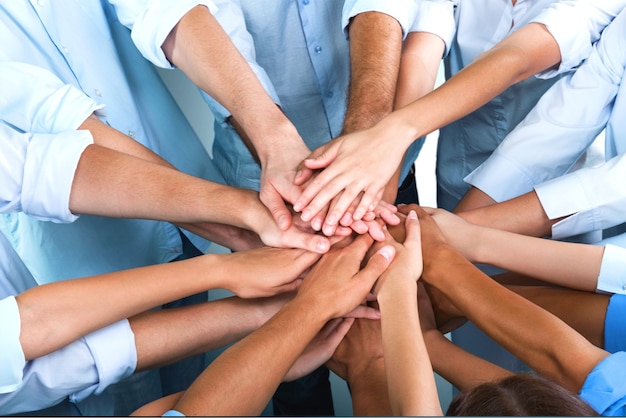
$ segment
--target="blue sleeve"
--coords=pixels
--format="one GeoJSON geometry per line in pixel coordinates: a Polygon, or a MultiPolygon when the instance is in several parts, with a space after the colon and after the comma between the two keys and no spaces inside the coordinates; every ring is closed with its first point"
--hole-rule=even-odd
{"type": "Polygon", "coordinates": [[[161,416],[186,416],[180,412],[176,410],[170,410],[166,412],[161,416]]]}
{"type": "Polygon", "coordinates": [[[604,340],[604,349],[612,354],[620,351],[626,351],[626,328],[623,323],[623,320],[626,316],[626,295],[615,294],[610,298],[605,319],[604,340]]]}
{"type": "Polygon", "coordinates": [[[595,409],[600,414],[604,416],[626,416],[626,382],[623,377],[626,376],[626,352],[622,351],[611,355],[600,362],[590,373],[584,383],[579,395],[585,401],[595,409]]]}

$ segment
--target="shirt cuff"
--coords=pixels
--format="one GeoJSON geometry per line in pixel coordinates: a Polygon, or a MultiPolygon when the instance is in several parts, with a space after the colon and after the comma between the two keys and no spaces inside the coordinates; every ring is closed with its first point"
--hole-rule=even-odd
{"type": "Polygon", "coordinates": [[[626,295],[614,295],[610,298],[605,319],[604,340],[604,349],[612,354],[620,351],[626,351],[626,327],[623,326],[623,321],[626,314],[626,295]]]}
{"type": "Polygon", "coordinates": [[[623,409],[626,396],[626,385],[623,384],[623,377],[626,372],[626,352],[619,352],[609,356],[601,361],[589,374],[586,379],[580,392],[580,397],[590,405],[600,414],[606,416],[619,416],[623,415],[623,409]]]}
{"type": "Polygon", "coordinates": [[[150,6],[142,9],[139,14],[136,10],[130,10],[133,6],[127,6],[123,3],[134,3],[132,2],[117,2],[116,7],[120,20],[123,24],[132,29],[131,34],[133,41],[143,56],[157,66],[164,68],[174,68],[167,58],[161,47],[170,33],[186,13],[196,6],[205,5],[213,15],[218,9],[214,2],[210,0],[197,1],[169,0],[152,1],[150,6]]]}
{"type": "Polygon", "coordinates": [[[558,68],[544,71],[536,75],[540,78],[551,78],[570,70],[580,65],[584,59],[588,57],[591,52],[592,44],[589,38],[589,32],[581,29],[587,27],[584,15],[576,11],[575,7],[567,5],[560,5],[556,4],[548,7],[544,10],[534,19],[531,22],[544,24],[559,46],[562,60],[558,68]]]}
{"type": "Polygon", "coordinates": [[[464,181],[476,187],[488,195],[497,202],[502,202],[532,191],[533,187],[536,183],[532,176],[514,162],[510,160],[496,150],[486,161],[464,178],[464,181]]]}
{"type": "Polygon", "coordinates": [[[626,249],[615,245],[606,244],[602,259],[600,272],[598,277],[597,286],[597,290],[617,294],[626,294],[626,249]]]}
{"type": "Polygon", "coordinates": [[[397,20],[401,26],[403,33],[403,39],[407,34],[415,19],[417,8],[414,0],[395,0],[391,1],[371,0],[346,0],[344,4],[342,18],[342,27],[347,40],[349,37],[349,31],[348,27],[352,18],[359,14],[367,12],[377,12],[386,14],[397,20]]]}
{"type": "Polygon", "coordinates": [[[534,188],[545,212],[549,219],[554,219],[565,216],[568,217],[554,224],[552,228],[552,238],[557,239],[561,239],[598,229],[595,226],[595,221],[593,213],[590,209],[594,207],[592,202],[589,202],[582,188],[582,185],[575,173],[570,174],[557,178],[536,186],[534,188]],[[562,190],[568,190],[567,196],[563,196],[562,190]],[[577,198],[570,198],[574,196],[577,198]]]}
{"type": "Polygon", "coordinates": [[[72,402],[79,402],[83,400],[91,394],[100,394],[110,385],[118,382],[122,379],[129,376],[135,371],[137,363],[137,354],[134,335],[130,327],[128,320],[123,320],[96,331],[84,337],[85,342],[89,349],[94,361],[98,375],[99,380],[97,384],[74,394],[69,397],[72,402]]]}
{"type": "Polygon", "coordinates": [[[69,207],[71,189],[77,166],[82,154],[86,147],[93,143],[93,139],[89,131],[73,131],[53,136],[47,135],[34,135],[29,145],[24,166],[24,175],[22,189],[22,210],[29,215],[41,220],[49,220],[59,222],[71,222],[77,219],[76,215],[72,214],[69,207]]]}
{"type": "Polygon", "coordinates": [[[457,2],[449,0],[440,0],[436,1],[422,1],[418,2],[417,11],[415,20],[411,26],[408,32],[426,32],[434,34],[441,38],[445,45],[445,49],[444,56],[448,54],[456,31],[456,23],[454,17],[454,9],[457,2]]]}
{"type": "Polygon", "coordinates": [[[18,306],[15,297],[11,296],[4,299],[0,300],[0,332],[0,351],[2,354],[2,361],[0,361],[0,394],[13,392],[19,387],[22,382],[24,368],[26,364],[25,358],[19,338],[21,321],[18,306]]]}

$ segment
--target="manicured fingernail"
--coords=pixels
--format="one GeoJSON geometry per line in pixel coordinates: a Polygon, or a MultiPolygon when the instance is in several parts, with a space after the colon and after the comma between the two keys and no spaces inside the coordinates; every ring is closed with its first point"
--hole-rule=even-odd
{"type": "Polygon", "coordinates": [[[381,255],[387,259],[388,260],[392,260],[393,257],[395,253],[395,250],[390,246],[385,246],[379,251],[381,255]]]}

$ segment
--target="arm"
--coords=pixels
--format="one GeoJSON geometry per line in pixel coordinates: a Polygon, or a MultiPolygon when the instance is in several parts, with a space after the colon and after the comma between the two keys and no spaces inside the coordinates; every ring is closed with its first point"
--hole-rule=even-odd
{"type": "Polygon", "coordinates": [[[450,213],[439,209],[428,209],[443,232],[447,241],[471,261],[475,263],[485,263],[551,283],[580,290],[595,291],[603,259],[604,247],[600,246],[556,241],[540,238],[526,236],[496,229],[473,225],[450,213]]]}
{"type": "Polygon", "coordinates": [[[406,149],[414,139],[425,135],[463,116],[479,107],[511,85],[538,72],[559,64],[561,58],[558,44],[543,24],[531,23],[510,35],[490,50],[479,56],[476,60],[434,91],[383,118],[377,125],[359,133],[347,135],[334,142],[334,146],[317,159],[305,160],[304,164],[309,168],[315,169],[324,168],[314,181],[306,187],[295,206],[314,212],[343,190],[349,191],[349,195],[354,198],[362,191],[368,196],[374,196],[382,189],[397,167],[406,149]],[[368,143],[368,148],[358,146],[362,143],[368,143]]]}
{"type": "Polygon", "coordinates": [[[424,270],[423,279],[429,284],[442,292],[474,323],[493,339],[539,373],[554,380],[574,392],[578,392],[590,371],[609,354],[594,346],[562,321],[531,302],[499,285],[479,270],[446,242],[432,219],[416,206],[421,220],[424,257],[424,270]],[[563,345],[569,348],[565,353],[562,349],[563,345]],[[463,276],[464,280],[459,282],[458,278],[463,276]]]}
{"type": "MultiPolygon", "coordinates": [[[[291,214],[282,200],[293,202],[299,192],[292,181],[297,163],[310,152],[294,127],[267,93],[244,58],[237,49],[219,23],[205,6],[197,6],[184,15],[165,40],[163,50],[170,61],[178,67],[201,89],[211,96],[231,112],[234,124],[253,147],[260,162],[263,174],[261,192],[261,199],[266,204],[277,224],[284,230],[291,226],[291,214]],[[281,152],[275,153],[278,148],[281,152]]],[[[231,5],[222,7],[236,7],[231,5]]]]}
{"type": "Polygon", "coordinates": [[[406,219],[406,238],[403,245],[397,249],[396,259],[380,278],[376,290],[377,299],[380,306],[383,346],[390,402],[394,415],[442,415],[431,365],[419,322],[418,306],[416,302],[417,292],[417,282],[422,272],[421,245],[419,221],[415,212],[411,210],[406,219]]]}
{"type": "Polygon", "coordinates": [[[288,250],[264,248],[257,250],[232,254],[209,254],[187,260],[43,285],[27,290],[16,297],[21,317],[21,330],[20,339],[26,359],[32,359],[49,353],[84,335],[112,323],[167,302],[214,288],[225,288],[242,297],[254,297],[267,296],[295,289],[299,283],[298,277],[320,256],[300,250],[288,250]]]}
{"type": "Polygon", "coordinates": [[[377,278],[386,267],[393,256],[393,248],[385,247],[372,257],[365,268],[359,272],[360,264],[372,241],[368,236],[361,236],[348,245],[344,242],[337,246],[318,263],[305,279],[296,297],[262,327],[226,351],[211,364],[182,397],[176,406],[177,410],[187,415],[255,415],[261,412],[285,374],[308,343],[329,319],[345,315],[361,303],[377,278]],[[222,384],[214,385],[219,380],[222,384]]]}

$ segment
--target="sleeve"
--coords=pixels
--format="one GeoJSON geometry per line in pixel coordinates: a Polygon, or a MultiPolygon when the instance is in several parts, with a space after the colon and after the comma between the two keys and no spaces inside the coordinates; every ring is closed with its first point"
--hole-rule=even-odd
{"type": "Polygon", "coordinates": [[[0,300],[0,332],[0,352],[2,352],[2,358],[0,361],[0,394],[11,392],[17,389],[21,383],[23,370],[26,363],[23,351],[19,340],[20,332],[20,316],[15,297],[11,296],[4,299],[0,300]]]}
{"type": "Polygon", "coordinates": [[[616,294],[610,298],[605,319],[604,336],[604,349],[612,354],[621,351],[626,351],[626,327],[624,327],[624,318],[626,314],[626,295],[621,294],[621,295],[616,294]]]}
{"type": "Polygon", "coordinates": [[[566,76],[554,84],[541,98],[537,104],[525,118],[504,140],[484,163],[466,177],[465,181],[480,189],[497,201],[504,201],[530,191],[536,185],[566,173],[591,144],[606,125],[612,113],[615,98],[620,88],[626,65],[626,40],[623,35],[626,24],[626,14],[622,14],[606,30],[602,38],[596,45],[587,61],[574,73],[566,76]]]}
{"type": "MultiPolygon", "coordinates": [[[[606,242],[597,283],[597,291],[619,294],[626,294],[626,248],[607,243],[606,242]]],[[[619,322],[623,321],[624,316],[620,316],[619,322]]]]}
{"type": "MultiPolygon", "coordinates": [[[[248,63],[259,81],[275,103],[280,107],[281,103],[275,88],[270,78],[262,67],[257,63],[256,56],[256,52],[251,34],[248,32],[242,10],[238,2],[227,0],[216,0],[218,11],[214,14],[216,18],[244,58],[248,63]]],[[[204,92],[200,92],[219,123],[225,124],[231,115],[229,111],[209,95],[204,92]]]]}
{"type": "Polygon", "coordinates": [[[454,11],[458,3],[458,0],[421,0],[417,2],[417,9],[416,18],[408,32],[426,32],[434,34],[440,37],[445,44],[444,56],[448,54],[456,32],[456,22],[454,16],[454,11]]]}
{"type": "Polygon", "coordinates": [[[60,222],[71,222],[77,219],[76,215],[72,214],[69,208],[70,193],[75,172],[81,156],[86,147],[93,143],[93,139],[89,131],[73,131],[56,134],[33,134],[21,133],[0,121],[0,151],[5,162],[0,165],[0,175],[3,179],[3,186],[0,190],[0,213],[23,212],[40,220],[60,222]]]}
{"type": "Polygon", "coordinates": [[[135,44],[144,57],[158,67],[167,68],[172,68],[161,47],[169,34],[185,14],[194,7],[198,5],[204,5],[214,14],[218,8],[212,0],[178,0],[174,1],[168,0],[108,0],[114,5],[118,18],[122,24],[131,29],[131,36],[135,44]]]}
{"type": "Polygon", "coordinates": [[[550,78],[580,65],[590,54],[593,44],[598,41],[604,28],[615,18],[626,5],[626,0],[605,0],[601,1],[589,0],[562,0],[553,3],[538,15],[532,22],[544,24],[559,45],[562,59],[560,65],[557,69],[544,71],[538,75],[541,77],[550,78]]]}
{"type": "Polygon", "coordinates": [[[347,38],[349,38],[349,32],[348,28],[351,19],[359,14],[367,12],[377,12],[386,14],[396,19],[401,26],[403,33],[403,37],[405,37],[416,18],[417,12],[417,0],[396,0],[392,1],[382,0],[345,0],[342,13],[342,27],[347,38]]]}
{"type": "Polygon", "coordinates": [[[626,416],[626,386],[623,380],[626,373],[626,352],[618,352],[607,357],[596,366],[587,377],[579,394],[581,398],[594,408],[600,415],[607,416],[626,416]]]}
{"type": "Polygon", "coordinates": [[[49,354],[27,362],[23,369],[21,382],[15,390],[0,395],[0,409],[3,413],[10,414],[41,409],[51,406],[69,397],[71,401],[77,402],[92,394],[100,394],[107,386],[129,376],[136,368],[136,351],[133,334],[128,321],[124,320],[102,329],[49,354]]]}
{"type": "Polygon", "coordinates": [[[54,133],[76,129],[93,113],[103,108],[77,88],[63,82],[50,72],[42,68],[29,64],[14,62],[0,62],[0,69],[0,114],[5,122],[25,132],[40,133],[54,133]]]}
{"type": "Polygon", "coordinates": [[[602,230],[623,223],[626,219],[626,214],[623,209],[626,204],[626,188],[624,182],[626,175],[626,154],[622,154],[597,167],[590,167],[584,168],[536,186],[535,191],[549,219],[554,219],[566,216],[566,218],[554,224],[552,228],[552,236],[555,240],[591,231],[602,230]]]}

